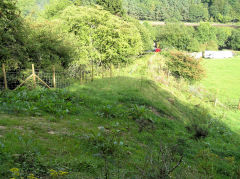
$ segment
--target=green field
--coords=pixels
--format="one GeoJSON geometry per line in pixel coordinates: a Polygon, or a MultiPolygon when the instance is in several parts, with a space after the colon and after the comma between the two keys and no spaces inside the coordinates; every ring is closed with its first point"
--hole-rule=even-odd
{"type": "Polygon", "coordinates": [[[206,77],[201,81],[201,85],[202,87],[207,89],[208,90],[213,94],[215,94],[219,101],[224,104],[227,108],[228,109],[224,109],[225,117],[222,121],[234,131],[238,133],[240,133],[240,123],[238,119],[240,118],[240,112],[237,110],[240,97],[240,57],[234,57],[236,58],[226,59],[204,59],[203,63],[205,67],[206,71],[206,77]]]}
{"type": "Polygon", "coordinates": [[[216,93],[218,98],[223,99],[224,101],[228,100],[232,101],[237,100],[240,98],[240,57],[234,57],[236,58],[228,59],[205,59],[203,63],[206,69],[206,77],[202,80],[201,84],[207,89],[214,93],[216,93]]]}

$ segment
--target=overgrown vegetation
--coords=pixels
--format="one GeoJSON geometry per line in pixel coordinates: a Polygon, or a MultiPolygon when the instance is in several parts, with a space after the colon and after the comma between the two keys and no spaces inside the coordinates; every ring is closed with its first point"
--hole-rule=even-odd
{"type": "Polygon", "coordinates": [[[194,28],[192,27],[184,26],[183,24],[175,23],[169,23],[165,26],[161,27],[155,27],[156,39],[157,44],[161,48],[174,48],[185,51],[196,52],[208,50],[230,49],[239,50],[238,44],[239,38],[239,30],[223,27],[214,27],[209,24],[211,23],[200,23],[200,26],[194,28]]]}
{"type": "Polygon", "coordinates": [[[0,127],[1,177],[11,177],[13,173],[9,171],[11,169],[23,177],[32,176],[36,177],[59,176],[65,172],[67,178],[123,178],[130,177],[135,178],[178,177],[182,178],[203,177],[239,177],[239,131],[233,131],[224,123],[230,119],[221,118],[221,110],[216,111],[209,105],[188,91],[188,87],[182,83],[180,89],[178,82],[174,82],[170,76],[167,86],[146,79],[150,74],[159,73],[158,69],[152,70],[155,63],[162,63],[161,56],[156,55],[154,64],[149,64],[149,56],[142,58],[133,65],[139,67],[135,72],[134,77],[128,76],[128,71],[133,71],[132,66],[124,69],[126,76],[101,79],[81,85],[77,83],[68,90],[51,90],[39,88],[31,91],[25,88],[10,92],[2,92],[0,96],[1,101],[0,105],[2,113],[1,114],[0,127]]]}
{"type": "Polygon", "coordinates": [[[162,0],[124,0],[124,6],[128,14],[142,20],[170,21],[185,21],[192,22],[211,21],[224,23],[229,22],[239,22],[239,1],[229,0],[199,0],[195,1],[187,0],[170,0],[166,1],[162,0]]]}
{"type": "Polygon", "coordinates": [[[171,72],[176,78],[182,78],[186,80],[191,82],[196,81],[200,81],[204,76],[204,70],[201,64],[201,60],[196,60],[195,58],[191,57],[187,54],[181,52],[173,51],[168,54],[167,55],[168,59],[167,64],[168,68],[171,72]]]}
{"type": "MultiPolygon", "coordinates": [[[[226,109],[219,107],[214,109],[212,103],[212,95],[205,95],[202,89],[193,83],[202,79],[204,73],[200,61],[188,56],[185,52],[171,51],[166,51],[161,54],[143,56],[144,51],[153,49],[153,40],[162,48],[173,48],[186,51],[202,51],[206,49],[231,48],[238,50],[239,35],[237,30],[232,30],[225,28],[217,29],[206,23],[201,23],[199,27],[194,28],[176,24],[169,24],[156,30],[146,23],[142,24],[125,14],[126,1],[94,0],[53,0],[40,3],[38,0],[18,1],[16,9],[16,1],[2,0],[0,4],[0,63],[5,63],[8,72],[25,73],[33,62],[37,68],[48,70],[53,64],[59,69],[67,69],[72,77],[79,77],[79,72],[90,73],[92,67],[103,68],[107,67],[116,73],[109,78],[97,78],[92,82],[80,84],[79,80],[67,89],[60,89],[28,88],[28,85],[14,91],[0,91],[0,178],[92,178],[138,178],[142,179],[163,178],[240,178],[239,128],[233,127],[237,121],[232,117],[239,116],[231,111],[233,116],[226,115],[226,109]],[[121,68],[114,71],[114,67],[121,68]]],[[[151,19],[154,12],[155,18],[170,21],[184,20],[191,21],[209,20],[225,22],[238,20],[237,9],[233,8],[237,2],[223,1],[209,3],[204,1],[193,4],[188,1],[169,1],[158,3],[154,1],[130,1],[126,13],[133,3],[147,6],[131,12],[141,19],[151,19]],[[221,6],[226,4],[226,8],[232,8],[231,14],[221,6]]],[[[1,72],[1,81],[3,77],[1,72]]]]}

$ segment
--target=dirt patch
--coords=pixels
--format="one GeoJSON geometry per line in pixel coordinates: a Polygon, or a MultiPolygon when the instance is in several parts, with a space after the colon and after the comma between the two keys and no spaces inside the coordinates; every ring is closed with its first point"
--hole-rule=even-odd
{"type": "Polygon", "coordinates": [[[157,116],[160,117],[168,118],[170,120],[176,120],[176,118],[172,116],[168,115],[163,111],[160,111],[153,107],[148,108],[157,116]]]}
{"type": "Polygon", "coordinates": [[[0,130],[4,130],[8,128],[4,126],[0,126],[0,130]]]}
{"type": "Polygon", "coordinates": [[[53,134],[57,134],[53,131],[49,131],[48,134],[55,135],[53,134]]]}
{"type": "Polygon", "coordinates": [[[19,126],[15,126],[17,127],[14,127],[14,129],[20,130],[24,130],[23,127],[19,126]]]}
{"type": "Polygon", "coordinates": [[[153,113],[159,117],[161,117],[162,116],[160,112],[156,109],[154,107],[150,107],[150,109],[153,113]]]}

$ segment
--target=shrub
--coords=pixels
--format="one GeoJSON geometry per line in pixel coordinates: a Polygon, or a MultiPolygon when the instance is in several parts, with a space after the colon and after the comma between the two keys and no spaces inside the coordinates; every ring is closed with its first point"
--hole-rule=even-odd
{"type": "Polygon", "coordinates": [[[129,57],[137,55],[142,52],[143,46],[140,34],[138,30],[133,23],[128,22],[123,20],[119,17],[113,15],[109,12],[104,10],[100,7],[84,7],[70,6],[64,10],[60,17],[62,25],[62,29],[68,33],[74,34],[77,41],[78,47],[76,59],[75,61],[79,62],[80,64],[84,64],[84,60],[86,62],[91,61],[93,58],[96,64],[106,64],[113,63],[113,64],[129,62],[129,57]]]}
{"type": "Polygon", "coordinates": [[[218,45],[216,41],[212,40],[211,40],[205,44],[206,46],[206,50],[218,50],[218,45]]]}
{"type": "Polygon", "coordinates": [[[204,70],[200,62],[202,61],[200,60],[198,60],[182,52],[177,51],[173,51],[167,54],[166,54],[168,58],[167,65],[172,74],[177,78],[183,78],[191,82],[201,80],[204,75],[204,70]]]}
{"type": "Polygon", "coordinates": [[[240,30],[234,30],[231,37],[230,36],[229,44],[228,44],[230,48],[232,48],[234,50],[240,50],[240,30]]]}
{"type": "Polygon", "coordinates": [[[143,178],[152,179],[156,178],[160,179],[167,178],[171,178],[171,173],[172,173],[182,164],[183,160],[183,155],[179,156],[178,149],[181,146],[175,145],[177,146],[167,146],[163,144],[160,141],[159,149],[157,150],[152,149],[146,150],[147,153],[145,158],[143,162],[141,162],[145,165],[138,167],[139,171],[137,175],[137,178],[143,178]]]}
{"type": "Polygon", "coordinates": [[[194,33],[194,29],[191,27],[187,27],[181,24],[177,25],[178,24],[167,24],[166,26],[156,29],[158,30],[156,34],[156,41],[158,41],[160,47],[163,48],[177,48],[178,50],[193,51],[198,51],[199,49],[199,43],[195,40],[193,35],[194,33]]]}
{"type": "Polygon", "coordinates": [[[229,28],[216,28],[216,31],[217,43],[220,48],[224,48],[228,46],[227,45],[228,40],[230,37],[232,33],[232,30],[229,28]]]}
{"type": "Polygon", "coordinates": [[[137,28],[141,36],[141,39],[143,43],[143,50],[147,51],[148,50],[152,50],[153,48],[153,36],[151,31],[152,29],[147,25],[150,25],[145,22],[144,24],[138,23],[140,22],[132,18],[128,17],[127,16],[127,21],[132,22],[137,28]]]}
{"type": "Polygon", "coordinates": [[[209,23],[200,23],[200,26],[198,26],[195,32],[195,35],[198,40],[201,44],[203,44],[207,43],[212,40],[215,41],[217,41],[216,32],[216,28],[210,25],[212,24],[209,23]]]}
{"type": "Polygon", "coordinates": [[[207,21],[209,18],[208,10],[207,8],[202,5],[204,4],[192,4],[189,8],[189,20],[192,22],[207,21]]]}

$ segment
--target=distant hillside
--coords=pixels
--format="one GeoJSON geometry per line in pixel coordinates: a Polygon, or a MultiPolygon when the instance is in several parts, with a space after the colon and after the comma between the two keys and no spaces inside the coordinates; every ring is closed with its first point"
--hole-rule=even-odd
{"type": "Polygon", "coordinates": [[[126,9],[127,14],[135,17],[141,20],[146,20],[169,21],[185,21],[190,22],[211,21],[224,23],[233,21],[237,23],[240,19],[240,1],[232,0],[199,0],[195,1],[187,0],[123,0],[124,4],[124,8],[126,9]]]}
{"type": "Polygon", "coordinates": [[[176,21],[195,22],[206,21],[226,23],[229,22],[240,22],[240,1],[236,0],[197,0],[193,2],[192,0],[117,0],[113,1],[103,0],[18,0],[18,6],[25,15],[33,12],[34,11],[43,9],[44,6],[50,2],[56,1],[63,4],[68,2],[73,2],[80,5],[88,5],[97,3],[101,5],[105,3],[122,4],[126,14],[134,17],[140,20],[167,21],[176,21]]]}

